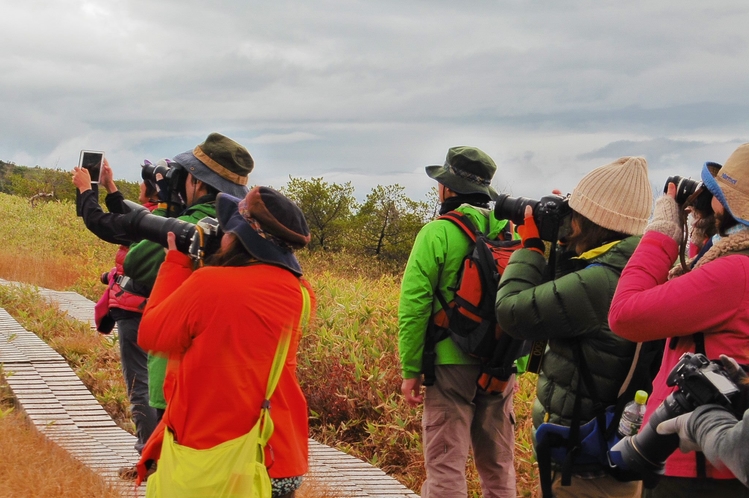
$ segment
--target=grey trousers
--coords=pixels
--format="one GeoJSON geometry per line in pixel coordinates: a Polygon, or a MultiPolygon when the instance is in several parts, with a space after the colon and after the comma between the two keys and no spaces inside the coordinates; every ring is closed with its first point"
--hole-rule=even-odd
{"type": "Polygon", "coordinates": [[[134,448],[140,453],[157,424],[157,413],[149,404],[147,353],[137,345],[138,329],[142,315],[138,313],[117,309],[112,309],[110,313],[116,322],[118,330],[122,371],[127,388],[127,392],[130,403],[132,418],[135,426],[137,440],[134,448]]]}
{"type": "Polygon", "coordinates": [[[481,482],[482,493],[485,498],[504,498],[516,496],[516,479],[514,465],[514,418],[512,397],[514,390],[515,378],[511,380],[503,394],[489,395],[478,389],[476,383],[480,368],[476,365],[445,365],[435,367],[436,380],[434,385],[426,388],[423,418],[423,443],[427,478],[421,489],[421,498],[467,497],[465,470],[469,449],[473,449],[474,458],[481,482]]]}

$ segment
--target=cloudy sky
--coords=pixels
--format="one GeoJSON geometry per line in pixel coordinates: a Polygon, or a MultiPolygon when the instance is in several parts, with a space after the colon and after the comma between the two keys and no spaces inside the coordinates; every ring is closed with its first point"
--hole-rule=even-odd
{"type": "Polygon", "coordinates": [[[105,150],[117,177],[137,180],[142,160],[170,157],[193,147],[216,130],[247,146],[257,163],[250,183],[282,186],[290,175],[353,183],[360,199],[375,185],[401,183],[412,198],[421,198],[434,183],[423,174],[425,165],[442,163],[450,145],[475,145],[493,156],[499,168],[493,184],[498,191],[537,198],[556,187],[568,192],[587,171],[624,155],[644,155],[649,162],[651,183],[659,190],[668,175],[697,176],[704,161],[723,162],[738,145],[749,140],[749,1],[669,0],[615,2],[598,0],[494,1],[248,1],[138,0],[94,1],[0,0],[0,159],[24,165],[71,169],[82,148],[105,150]]]}

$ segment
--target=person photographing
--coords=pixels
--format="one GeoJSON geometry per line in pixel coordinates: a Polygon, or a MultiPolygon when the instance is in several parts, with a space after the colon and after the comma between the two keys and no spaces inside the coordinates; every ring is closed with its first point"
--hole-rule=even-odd
{"type": "Polygon", "coordinates": [[[602,409],[617,404],[621,389],[641,389],[629,382],[628,374],[635,360],[636,344],[613,334],[608,325],[608,311],[621,271],[636,248],[652,207],[652,194],[645,158],[624,156],[617,161],[595,169],[580,180],[569,198],[571,231],[559,245],[555,275],[549,276],[542,242],[530,207],[526,208],[524,225],[518,227],[525,247],[513,253],[500,281],[496,301],[497,322],[504,332],[516,338],[535,341],[549,340],[542,358],[533,408],[534,444],[538,457],[543,496],[572,497],[584,496],[629,497],[639,495],[639,483],[618,481],[607,472],[604,447],[599,448],[599,454],[582,455],[569,451],[559,460],[552,458],[552,449],[580,446],[575,434],[581,426],[603,416],[602,409]],[[550,423],[558,430],[560,441],[537,437],[550,423]]]}
{"type": "MultiPolygon", "coordinates": [[[[193,272],[190,258],[176,250],[173,233],[169,237],[169,250],[160,270],[141,324],[139,344],[145,349],[168,355],[168,366],[164,386],[167,407],[163,418],[144,450],[139,466],[140,476],[144,478],[150,461],[160,461],[166,448],[176,445],[199,451],[207,451],[246,435],[257,421],[266,393],[266,384],[277,347],[283,335],[290,334],[290,343],[276,389],[268,400],[275,428],[268,442],[267,461],[274,497],[292,498],[307,470],[307,404],[296,378],[296,353],[303,324],[307,322],[314,306],[314,295],[293,252],[309,243],[309,231],[301,210],[283,195],[268,187],[256,187],[242,200],[226,194],[218,195],[217,215],[223,234],[219,251],[207,258],[205,266],[193,272]]],[[[180,496],[192,496],[191,492],[219,492],[209,487],[210,469],[199,472],[187,482],[178,478],[188,461],[172,462],[173,471],[163,470],[161,463],[148,481],[149,488],[179,490],[180,496]]]]}
{"type": "MultiPolygon", "coordinates": [[[[679,206],[676,201],[676,187],[672,184],[668,186],[667,193],[658,199],[653,217],[640,244],[624,270],[612,303],[609,320],[612,329],[618,336],[638,341],[668,338],[659,373],[655,379],[652,396],[648,401],[644,424],[660,405],[676,388],[667,386],[667,377],[684,353],[700,353],[713,360],[724,354],[730,354],[740,363],[749,363],[749,233],[749,142],[737,148],[721,168],[713,168],[706,162],[702,172],[702,182],[713,195],[711,206],[716,218],[718,234],[712,238],[712,245],[689,271],[669,280],[669,274],[678,256],[683,233],[679,206]]],[[[728,469],[714,466],[700,454],[692,451],[688,453],[675,452],[665,461],[665,474],[654,488],[642,493],[647,497],[688,496],[712,497],[749,496],[749,491],[728,469]]]]}

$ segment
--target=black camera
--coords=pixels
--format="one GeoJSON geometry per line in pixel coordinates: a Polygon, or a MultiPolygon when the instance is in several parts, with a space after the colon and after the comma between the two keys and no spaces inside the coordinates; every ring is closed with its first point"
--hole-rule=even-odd
{"type": "Polygon", "coordinates": [[[126,201],[131,210],[125,217],[127,227],[128,237],[133,241],[148,240],[159,244],[166,248],[168,246],[167,239],[167,234],[171,232],[175,233],[177,250],[199,261],[216,252],[220,246],[220,241],[223,234],[216,219],[209,217],[204,217],[195,224],[174,218],[170,218],[154,215],[138,204],[126,201]]]}
{"type": "Polygon", "coordinates": [[[653,488],[664,471],[665,461],[679,446],[679,434],[662,435],[657,433],[656,428],[661,422],[692,411],[698,407],[707,404],[718,404],[732,411],[740,391],[720,362],[710,361],[702,354],[685,353],[669,375],[667,381],[668,386],[677,386],[678,390],[669,395],[650,417],[648,423],[637,435],[625,437],[613,446],[608,454],[610,465],[626,472],[632,472],[641,477],[646,488],[653,488]]]}
{"type": "Polygon", "coordinates": [[[187,173],[179,163],[167,160],[160,160],[155,163],[145,160],[143,165],[141,165],[141,179],[153,182],[157,187],[159,200],[167,204],[167,217],[176,217],[182,212],[185,206],[185,182],[187,173]]]}
{"type": "Polygon", "coordinates": [[[177,164],[166,161],[158,161],[156,164],[152,163],[148,160],[144,160],[144,164],[141,167],[141,178],[144,180],[149,180],[156,183],[163,178],[171,178],[171,177],[177,169],[170,166],[172,164],[177,164]]]}
{"type": "Polygon", "coordinates": [[[524,223],[526,206],[531,206],[534,220],[538,228],[540,238],[551,243],[555,243],[561,238],[565,236],[569,230],[569,221],[572,210],[569,206],[568,197],[553,195],[542,197],[539,201],[523,197],[514,198],[506,194],[501,194],[495,204],[494,214],[497,219],[508,219],[518,226],[524,223]]]}
{"type": "Polygon", "coordinates": [[[676,201],[678,205],[685,206],[690,197],[699,190],[699,192],[689,204],[701,212],[707,214],[712,214],[711,202],[713,197],[709,190],[704,185],[701,181],[694,180],[690,178],[685,178],[678,176],[670,176],[666,181],[664,185],[663,194],[667,193],[669,183],[673,183],[676,187],[676,201]]]}

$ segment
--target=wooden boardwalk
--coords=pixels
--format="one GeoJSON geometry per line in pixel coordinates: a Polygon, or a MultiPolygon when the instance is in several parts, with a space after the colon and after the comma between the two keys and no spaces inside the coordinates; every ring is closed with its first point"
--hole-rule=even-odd
{"type": "MultiPolygon", "coordinates": [[[[119,479],[117,472],[119,468],[132,465],[137,461],[138,455],[134,449],[135,437],[119,427],[114,422],[67,364],[65,360],[34,334],[26,330],[4,310],[0,308],[0,361],[5,379],[13,392],[18,406],[41,433],[67,451],[74,457],[102,475],[106,480],[122,491],[123,496],[134,496],[133,485],[119,479]]],[[[141,487],[135,496],[143,496],[145,488],[141,487]]]]}
{"type": "MultiPolygon", "coordinates": [[[[132,484],[120,480],[116,475],[119,468],[132,465],[139,458],[134,449],[135,437],[117,426],[67,364],[64,359],[34,334],[26,330],[4,310],[0,308],[0,363],[6,379],[16,398],[17,404],[41,433],[98,473],[122,491],[123,497],[144,496],[145,486],[136,489],[132,484]]],[[[376,467],[340,451],[310,440],[310,471],[308,477],[317,481],[341,497],[364,498],[419,498],[417,495],[376,467]]],[[[93,329],[93,302],[73,292],[60,292],[39,288],[41,296],[55,303],[73,318],[89,323],[93,329]]],[[[11,283],[0,279],[0,285],[11,283]]]]}

